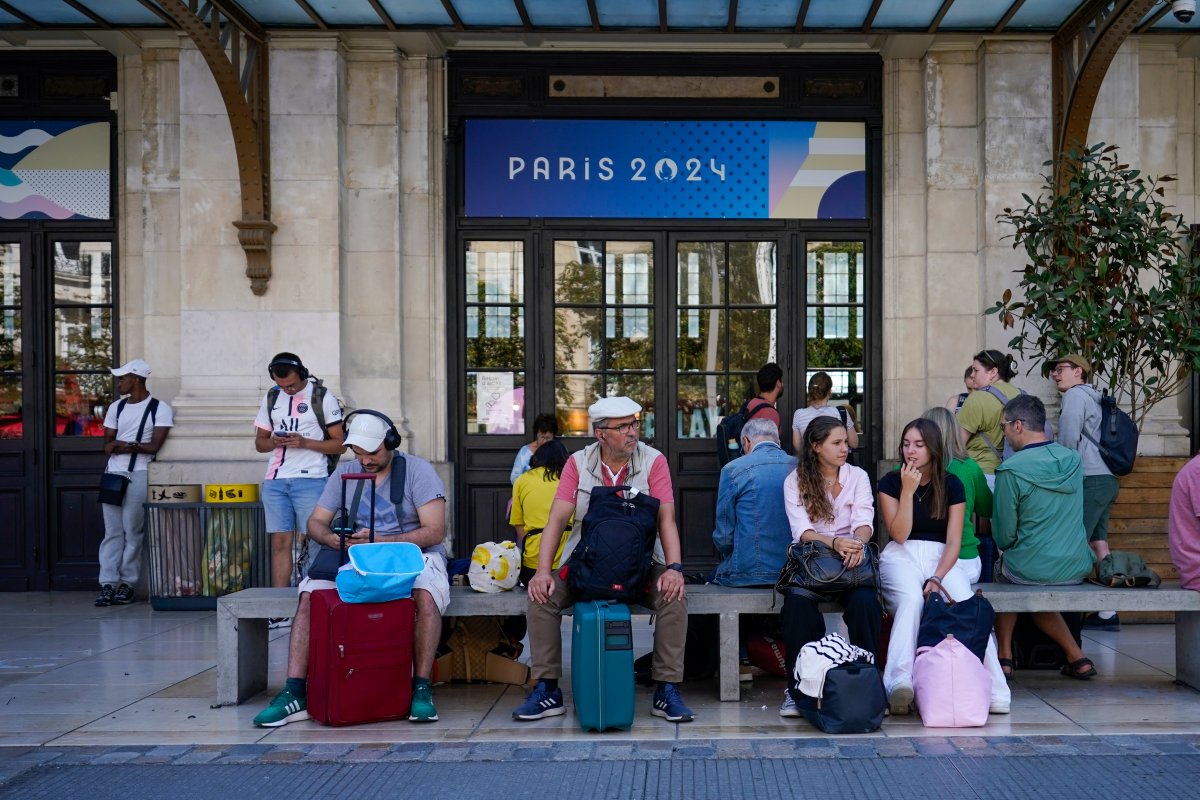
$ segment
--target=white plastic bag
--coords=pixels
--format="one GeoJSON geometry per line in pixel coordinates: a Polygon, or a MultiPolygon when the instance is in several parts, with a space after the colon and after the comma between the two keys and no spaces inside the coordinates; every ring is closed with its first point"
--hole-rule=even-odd
{"type": "Polygon", "coordinates": [[[474,590],[486,593],[493,593],[512,589],[517,583],[521,562],[521,554],[516,544],[510,540],[498,543],[488,542],[480,544],[473,550],[468,575],[469,583],[474,590]]]}

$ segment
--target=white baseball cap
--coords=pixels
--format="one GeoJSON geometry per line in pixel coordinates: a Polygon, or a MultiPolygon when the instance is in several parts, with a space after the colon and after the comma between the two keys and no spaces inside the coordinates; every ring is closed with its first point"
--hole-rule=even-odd
{"type": "Polygon", "coordinates": [[[596,420],[618,418],[637,414],[642,411],[642,406],[628,397],[622,396],[604,397],[588,408],[589,417],[593,424],[596,420]]]}
{"type": "Polygon", "coordinates": [[[378,449],[385,439],[388,429],[386,422],[378,417],[367,414],[356,414],[349,421],[347,434],[344,443],[347,447],[355,446],[367,452],[373,452],[378,449]]]}
{"type": "Polygon", "coordinates": [[[110,370],[113,375],[119,377],[129,374],[136,375],[147,379],[151,374],[151,367],[147,362],[141,359],[134,359],[116,368],[110,370]]]}

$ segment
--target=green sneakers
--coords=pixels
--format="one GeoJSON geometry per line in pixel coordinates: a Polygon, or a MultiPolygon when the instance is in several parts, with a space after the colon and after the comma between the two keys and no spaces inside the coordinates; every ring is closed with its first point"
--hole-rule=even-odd
{"type": "Polygon", "coordinates": [[[279,727],[294,721],[309,720],[306,698],[298,698],[285,688],[273,699],[269,706],[254,718],[253,724],[258,727],[279,727]]]}
{"type": "Polygon", "coordinates": [[[412,701],[410,709],[409,721],[419,723],[435,722],[439,719],[432,698],[432,689],[429,683],[419,683],[414,688],[412,701]]]}

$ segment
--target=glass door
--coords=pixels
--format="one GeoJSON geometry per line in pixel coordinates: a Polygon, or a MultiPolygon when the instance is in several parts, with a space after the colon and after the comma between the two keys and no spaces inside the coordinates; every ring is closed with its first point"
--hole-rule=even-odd
{"type": "Polygon", "coordinates": [[[37,535],[33,531],[39,527],[37,493],[37,432],[35,418],[27,415],[27,410],[36,408],[30,361],[33,349],[29,340],[28,324],[33,295],[30,236],[13,236],[0,239],[0,519],[6,521],[0,527],[0,589],[22,591],[36,588],[32,575],[36,568],[37,535]]]}

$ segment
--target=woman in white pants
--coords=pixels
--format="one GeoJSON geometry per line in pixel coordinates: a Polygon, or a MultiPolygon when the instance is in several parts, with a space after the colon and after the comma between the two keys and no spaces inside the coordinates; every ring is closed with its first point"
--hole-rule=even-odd
{"type": "MultiPolygon", "coordinates": [[[[880,578],[885,606],[894,619],[883,679],[892,714],[908,714],[913,699],[912,672],[918,634],[925,597],[939,588],[956,601],[972,596],[970,577],[959,559],[965,513],[965,491],[961,480],[946,471],[946,460],[938,427],[928,419],[911,421],[903,430],[900,451],[901,468],[881,478],[878,496],[884,524],[891,540],[880,557],[880,578]]],[[[997,658],[994,639],[989,644],[985,661],[992,679],[992,713],[1008,713],[1009,692],[997,658]]]]}

